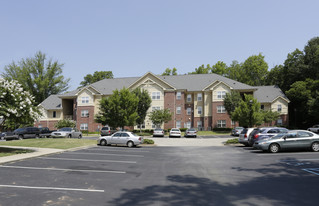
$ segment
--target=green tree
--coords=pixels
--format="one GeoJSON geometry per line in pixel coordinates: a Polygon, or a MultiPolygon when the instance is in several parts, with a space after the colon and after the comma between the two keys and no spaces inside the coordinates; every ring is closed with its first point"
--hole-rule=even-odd
{"type": "Polygon", "coordinates": [[[177,75],[177,69],[175,67],[172,69],[166,68],[166,69],[162,74],[162,76],[177,75]]]}
{"type": "Polygon", "coordinates": [[[137,109],[139,100],[137,96],[128,89],[124,88],[119,91],[118,90],[114,90],[112,95],[108,97],[101,99],[100,104],[100,109],[99,113],[95,117],[95,121],[104,125],[108,124],[110,126],[114,128],[121,127],[119,128],[124,128],[124,126],[134,126],[138,117],[137,109]]]}
{"type": "Polygon", "coordinates": [[[66,119],[62,119],[64,120],[60,120],[55,124],[55,128],[61,129],[59,128],[69,127],[73,128],[76,127],[76,123],[74,121],[66,119]]]}
{"type": "Polygon", "coordinates": [[[222,61],[218,61],[215,65],[213,65],[211,69],[211,73],[219,74],[219,75],[227,77],[228,75],[229,77],[228,73],[228,69],[227,65],[223,62],[222,61]]]}
{"type": "Polygon", "coordinates": [[[141,130],[141,126],[144,122],[147,114],[147,110],[150,108],[152,101],[150,96],[147,90],[142,90],[139,88],[138,88],[133,91],[133,92],[138,98],[139,99],[137,109],[138,117],[136,121],[136,122],[140,127],[141,130]]]}
{"type": "Polygon", "coordinates": [[[89,74],[84,77],[84,81],[81,81],[80,85],[82,85],[79,87],[83,87],[101,80],[106,79],[112,79],[113,77],[113,75],[112,71],[95,71],[93,75],[89,74]]]}
{"type": "Polygon", "coordinates": [[[276,110],[276,112],[270,111],[272,110],[265,111],[261,110],[263,114],[263,122],[268,124],[270,127],[272,122],[277,120],[278,119],[280,115],[276,110]]]}
{"type": "Polygon", "coordinates": [[[252,127],[256,125],[261,125],[263,121],[263,113],[262,113],[260,108],[260,104],[253,96],[244,94],[245,98],[245,100],[241,100],[238,107],[236,108],[232,114],[232,120],[240,122],[239,123],[239,125],[246,127],[252,127]]]}
{"type": "Polygon", "coordinates": [[[304,49],[304,62],[307,66],[305,74],[306,76],[304,77],[318,80],[319,78],[319,71],[318,73],[319,65],[319,37],[315,37],[308,41],[308,42],[304,49]]]}
{"type": "Polygon", "coordinates": [[[13,129],[22,126],[29,125],[33,125],[34,121],[40,116],[40,114],[36,106],[34,106],[34,99],[32,95],[27,91],[23,89],[21,84],[14,80],[7,80],[0,78],[0,121],[1,119],[0,125],[10,129],[13,129]]]}
{"type": "Polygon", "coordinates": [[[226,95],[224,99],[224,105],[227,112],[231,119],[232,119],[232,114],[239,105],[239,104],[242,100],[242,98],[239,92],[235,91],[232,90],[230,93],[226,93],[226,95]]]}
{"type": "Polygon", "coordinates": [[[245,60],[245,61],[242,65],[242,75],[239,77],[239,81],[246,84],[253,86],[260,86],[265,84],[268,73],[268,65],[265,61],[263,55],[259,54],[260,55],[255,55],[251,56],[245,60]]]}
{"type": "Polygon", "coordinates": [[[164,123],[166,123],[172,119],[172,114],[169,109],[166,109],[162,110],[156,110],[152,111],[149,115],[150,120],[152,121],[154,125],[159,126],[163,124],[164,123]]]}
{"type": "Polygon", "coordinates": [[[211,72],[212,68],[209,64],[207,64],[206,68],[204,64],[203,64],[197,68],[196,67],[194,72],[190,72],[189,74],[207,74],[211,72]]]}
{"type": "Polygon", "coordinates": [[[35,57],[31,58],[23,59],[17,63],[13,62],[4,68],[5,72],[1,75],[6,79],[9,80],[17,80],[22,86],[25,90],[29,91],[31,95],[35,97],[35,104],[37,105],[48,97],[53,94],[58,94],[63,92],[67,90],[68,88],[69,79],[64,79],[62,74],[62,70],[63,64],[61,64],[57,61],[47,60],[46,54],[45,54],[40,51],[36,53],[35,57]]]}

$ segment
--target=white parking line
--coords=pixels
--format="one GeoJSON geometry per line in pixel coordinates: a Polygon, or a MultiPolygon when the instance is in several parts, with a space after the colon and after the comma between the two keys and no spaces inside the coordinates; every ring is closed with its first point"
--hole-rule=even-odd
{"type": "Polygon", "coordinates": [[[66,153],[62,153],[65,154],[83,154],[87,155],[85,154],[90,155],[100,155],[104,156],[102,155],[109,156],[116,156],[131,157],[144,157],[144,155],[133,155],[117,154],[108,154],[102,153],[104,154],[98,153],[87,153],[83,152],[85,153],[77,152],[68,152],[66,153]]]}
{"type": "Polygon", "coordinates": [[[308,168],[304,169],[301,169],[305,171],[316,175],[319,176],[319,168],[308,168]]]}
{"type": "Polygon", "coordinates": [[[85,172],[102,173],[110,173],[123,174],[127,173],[124,171],[120,171],[102,170],[77,170],[71,169],[53,168],[49,168],[31,167],[13,166],[8,166],[0,165],[0,168],[5,168],[22,169],[39,170],[48,170],[57,171],[74,172],[85,172]]]}
{"type": "Polygon", "coordinates": [[[91,192],[104,192],[104,190],[100,190],[86,189],[69,188],[65,188],[51,187],[38,187],[26,186],[10,185],[0,185],[0,187],[14,188],[31,189],[49,190],[57,190],[74,191],[91,192]]]}
{"type": "Polygon", "coordinates": [[[58,160],[62,160],[77,161],[85,161],[100,162],[106,162],[119,163],[123,163],[134,164],[137,162],[133,161],[125,161],[109,160],[97,160],[83,159],[79,159],[63,158],[57,158],[41,157],[37,157],[40,159],[45,159],[58,160]]]}
{"type": "Polygon", "coordinates": [[[86,149],[89,150],[94,150],[101,151],[99,150],[105,151],[109,151],[124,152],[143,152],[141,153],[145,152],[149,152],[151,151],[143,150],[130,149],[126,148],[127,149],[119,148],[109,148],[105,147],[105,149],[103,148],[98,148],[93,147],[86,149]]]}

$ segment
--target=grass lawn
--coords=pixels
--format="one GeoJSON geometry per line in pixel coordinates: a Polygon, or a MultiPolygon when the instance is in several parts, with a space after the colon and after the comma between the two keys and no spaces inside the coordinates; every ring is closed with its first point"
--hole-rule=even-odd
{"type": "Polygon", "coordinates": [[[22,149],[8,148],[0,147],[0,157],[11,156],[9,155],[21,154],[34,152],[32,150],[22,149]]]}
{"type": "Polygon", "coordinates": [[[63,149],[67,149],[84,146],[96,145],[96,140],[83,139],[55,138],[57,139],[49,138],[44,138],[42,139],[31,139],[17,140],[0,142],[0,148],[2,146],[1,145],[10,146],[32,147],[45,148],[63,149]]]}

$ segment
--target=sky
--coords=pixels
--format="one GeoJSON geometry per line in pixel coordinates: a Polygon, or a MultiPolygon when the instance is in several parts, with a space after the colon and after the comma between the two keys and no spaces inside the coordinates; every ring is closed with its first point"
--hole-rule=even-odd
{"type": "Polygon", "coordinates": [[[311,38],[319,36],[319,0],[182,0],[12,0],[0,0],[0,74],[4,72],[4,67],[14,61],[32,57],[39,51],[43,52],[54,61],[64,64],[62,68],[64,77],[70,79],[70,90],[76,89],[87,74],[92,74],[96,71],[112,71],[115,78],[126,77],[138,77],[150,72],[157,74],[163,73],[166,68],[177,68],[177,74],[185,74],[193,71],[202,64],[214,65],[219,61],[224,61],[229,66],[233,60],[244,62],[249,56],[263,54],[270,70],[276,65],[283,64],[288,54],[292,52],[297,48],[302,50],[311,38]]]}

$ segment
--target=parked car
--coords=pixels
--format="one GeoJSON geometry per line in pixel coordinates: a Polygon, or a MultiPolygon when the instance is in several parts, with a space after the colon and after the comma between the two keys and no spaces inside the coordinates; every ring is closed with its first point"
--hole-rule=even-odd
{"type": "Polygon", "coordinates": [[[13,137],[14,133],[12,132],[4,132],[0,133],[0,139],[3,140],[7,140],[14,139],[14,135],[13,137]]]}
{"type": "Polygon", "coordinates": [[[305,130],[293,130],[286,133],[282,133],[275,136],[269,139],[259,140],[261,141],[256,141],[253,146],[254,148],[259,150],[268,151],[272,153],[274,153],[278,152],[282,150],[303,149],[310,149],[315,152],[319,152],[319,135],[309,131],[305,130]]]}
{"type": "Polygon", "coordinates": [[[160,136],[160,137],[164,137],[165,132],[164,131],[163,129],[159,128],[155,129],[154,129],[153,133],[153,137],[160,136]]]}
{"type": "Polygon", "coordinates": [[[28,138],[39,138],[40,136],[40,132],[39,128],[35,127],[25,127],[23,128],[19,128],[15,130],[14,130],[12,138],[14,139],[18,139],[20,140],[28,138]]]}
{"type": "Polygon", "coordinates": [[[82,138],[82,132],[80,131],[76,128],[75,128],[66,127],[62,128],[57,131],[51,133],[51,137],[56,138],[82,138]]]}
{"type": "Polygon", "coordinates": [[[253,146],[254,142],[260,140],[269,138],[276,135],[276,134],[281,133],[286,133],[289,131],[285,128],[275,127],[263,127],[261,128],[255,128],[250,134],[248,138],[248,144],[249,146],[253,146]]]}
{"type": "Polygon", "coordinates": [[[316,133],[319,133],[319,125],[315,125],[311,127],[306,130],[314,132],[316,133]]]}
{"type": "Polygon", "coordinates": [[[244,128],[241,133],[240,133],[238,138],[238,142],[245,145],[246,146],[250,145],[248,144],[248,140],[249,134],[255,129],[253,128],[244,128]]]}
{"type": "Polygon", "coordinates": [[[193,128],[189,128],[191,129],[187,129],[185,132],[184,136],[187,137],[195,137],[196,139],[197,135],[197,130],[193,128]]]}
{"type": "Polygon", "coordinates": [[[169,137],[181,137],[181,133],[180,129],[176,128],[172,128],[169,133],[169,137]]]}
{"type": "Polygon", "coordinates": [[[236,128],[232,129],[231,134],[233,136],[239,136],[242,131],[243,131],[244,127],[234,127],[236,128]]]}
{"type": "Polygon", "coordinates": [[[137,135],[132,132],[124,131],[119,131],[110,136],[101,136],[97,141],[97,145],[99,145],[103,146],[115,144],[116,145],[125,145],[129,147],[131,147],[139,145],[143,143],[144,141],[143,137],[137,135]]]}
{"type": "Polygon", "coordinates": [[[43,128],[39,128],[40,132],[40,137],[50,137],[52,132],[57,131],[55,130],[49,130],[49,128],[47,127],[41,127],[43,128]]]}
{"type": "Polygon", "coordinates": [[[100,131],[101,136],[108,136],[114,134],[116,131],[117,133],[117,130],[112,128],[108,126],[104,126],[106,127],[102,127],[100,131]]]}

